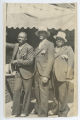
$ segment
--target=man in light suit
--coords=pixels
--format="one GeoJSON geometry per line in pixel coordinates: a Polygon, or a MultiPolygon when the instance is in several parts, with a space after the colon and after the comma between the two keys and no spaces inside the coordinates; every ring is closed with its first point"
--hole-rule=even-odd
{"type": "Polygon", "coordinates": [[[27,33],[23,32],[20,32],[18,36],[18,43],[16,44],[13,52],[12,61],[11,60],[12,65],[15,65],[17,73],[16,71],[15,79],[14,90],[13,100],[13,104],[12,115],[19,116],[20,116],[20,115],[22,112],[22,116],[27,116],[28,114],[29,105],[30,101],[31,91],[32,86],[33,74],[33,47],[28,44],[27,43],[27,33]],[[23,86],[23,88],[25,93],[23,101],[22,110],[23,111],[21,111],[20,102],[21,90],[23,86]]]}
{"type": "Polygon", "coordinates": [[[48,107],[49,91],[49,85],[50,73],[52,69],[53,61],[54,63],[54,44],[47,40],[47,37],[49,37],[50,33],[46,31],[38,31],[34,34],[36,34],[36,36],[38,36],[41,42],[40,43],[38,47],[36,48],[35,53],[35,90],[36,102],[35,109],[38,114],[38,116],[43,117],[44,117],[48,116],[48,107]]]}
{"type": "Polygon", "coordinates": [[[54,80],[54,85],[56,94],[58,98],[59,106],[58,116],[60,117],[64,117],[67,116],[69,110],[69,106],[67,105],[68,87],[69,81],[73,79],[74,63],[74,54],[72,48],[70,46],[66,45],[67,40],[66,38],[66,34],[63,32],[58,32],[58,33],[55,37],[56,41],[55,54],[55,60],[53,70],[53,74],[55,74],[56,80],[54,80]]]}

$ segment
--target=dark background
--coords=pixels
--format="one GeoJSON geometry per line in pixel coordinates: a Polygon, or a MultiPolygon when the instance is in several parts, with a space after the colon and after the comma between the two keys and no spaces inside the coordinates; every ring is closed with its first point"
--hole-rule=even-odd
{"type": "MultiPolygon", "coordinates": [[[[28,28],[24,29],[24,28],[19,29],[19,28],[14,29],[12,26],[12,28],[8,28],[7,26],[6,30],[7,34],[6,38],[6,42],[11,43],[17,43],[17,37],[19,33],[19,32],[24,31],[27,33],[28,37],[28,41],[27,42],[32,46],[35,48],[37,47],[40,41],[39,39],[35,34],[35,33],[37,30],[34,26],[32,29],[28,28]]],[[[75,31],[74,30],[70,31],[67,29],[64,31],[66,34],[66,38],[68,41],[68,43],[67,44],[71,46],[73,49],[74,51],[74,37],[75,39],[74,34],[75,31]]],[[[59,32],[57,31],[63,31],[60,29],[57,30],[53,28],[52,29],[48,29],[48,30],[50,33],[50,37],[47,39],[55,44],[55,38],[54,40],[53,35],[55,35],[59,32]]],[[[10,62],[12,54],[13,49],[7,47],[6,50],[6,63],[8,64],[10,62]]]]}

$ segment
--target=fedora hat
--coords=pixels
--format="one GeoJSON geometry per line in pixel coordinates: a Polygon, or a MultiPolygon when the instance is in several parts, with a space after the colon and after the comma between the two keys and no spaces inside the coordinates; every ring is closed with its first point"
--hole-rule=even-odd
{"type": "Polygon", "coordinates": [[[39,30],[41,31],[36,31],[35,34],[37,37],[44,36],[46,38],[48,38],[50,36],[50,32],[43,30],[39,30]]]}
{"type": "Polygon", "coordinates": [[[65,32],[60,31],[59,33],[58,31],[58,34],[52,37],[56,38],[54,39],[58,38],[62,38],[64,42],[67,42],[66,36],[65,32]]]}

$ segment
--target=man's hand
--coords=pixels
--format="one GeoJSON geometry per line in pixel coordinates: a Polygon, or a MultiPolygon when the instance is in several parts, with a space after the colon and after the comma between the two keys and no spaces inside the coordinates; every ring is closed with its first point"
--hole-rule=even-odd
{"type": "Polygon", "coordinates": [[[67,81],[68,80],[72,80],[74,76],[72,75],[74,74],[70,74],[69,71],[66,76],[67,81]]]}
{"type": "Polygon", "coordinates": [[[66,79],[66,82],[74,83],[74,79],[66,79]]]}
{"type": "Polygon", "coordinates": [[[48,82],[48,78],[46,77],[41,77],[43,83],[47,83],[48,82]]]}
{"type": "Polygon", "coordinates": [[[13,60],[12,62],[11,60],[11,64],[16,65],[17,64],[17,60],[13,60]]]}
{"type": "Polygon", "coordinates": [[[68,56],[66,55],[62,55],[60,56],[64,59],[68,59],[68,56]]]}

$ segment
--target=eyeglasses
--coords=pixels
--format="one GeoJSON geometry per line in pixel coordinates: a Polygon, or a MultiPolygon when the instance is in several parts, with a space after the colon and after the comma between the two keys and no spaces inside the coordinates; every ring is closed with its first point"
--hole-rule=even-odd
{"type": "Polygon", "coordinates": [[[56,40],[56,41],[60,40],[58,41],[64,41],[64,39],[60,37],[57,37],[56,40]]]}

